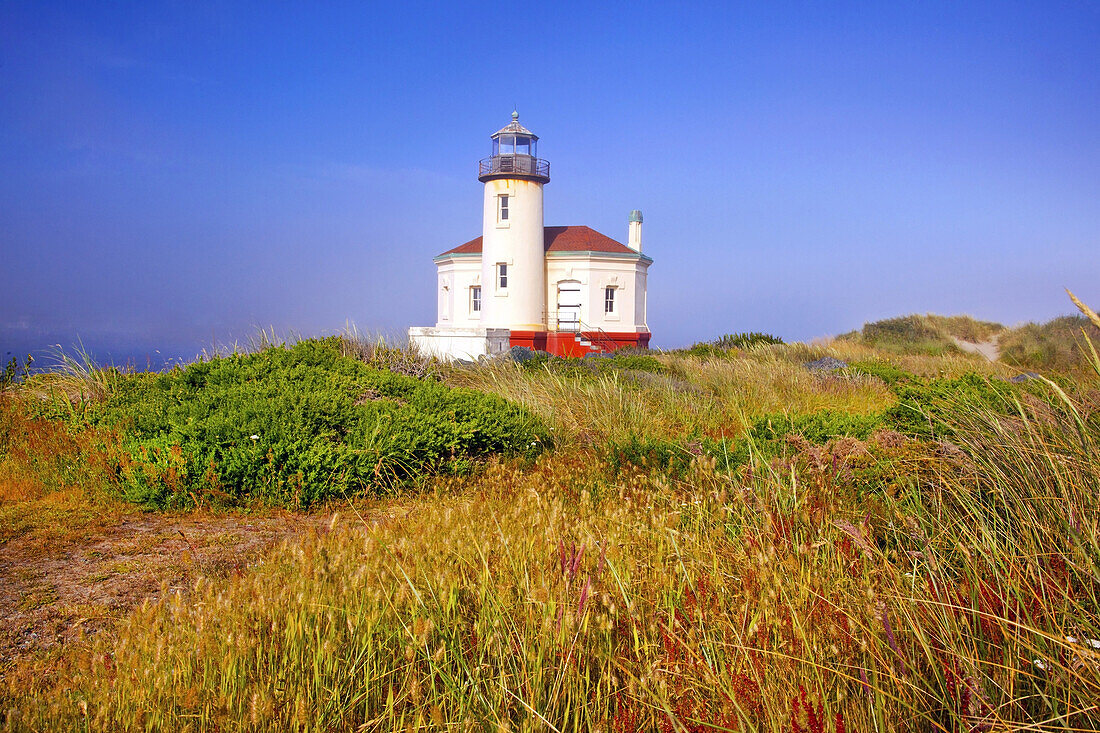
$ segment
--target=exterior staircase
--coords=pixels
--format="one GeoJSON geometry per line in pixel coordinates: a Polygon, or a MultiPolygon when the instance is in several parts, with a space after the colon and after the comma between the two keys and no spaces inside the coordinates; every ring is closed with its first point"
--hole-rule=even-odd
{"type": "Polygon", "coordinates": [[[590,353],[604,353],[614,351],[617,346],[616,342],[610,338],[602,328],[592,326],[578,319],[562,321],[559,316],[558,325],[558,330],[564,332],[572,332],[576,343],[590,353]]]}

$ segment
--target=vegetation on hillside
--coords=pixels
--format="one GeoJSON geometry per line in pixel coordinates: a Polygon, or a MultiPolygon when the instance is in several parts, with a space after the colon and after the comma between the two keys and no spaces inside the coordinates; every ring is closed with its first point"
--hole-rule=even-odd
{"type": "Polygon", "coordinates": [[[151,508],[181,507],[203,502],[228,503],[249,502],[303,508],[337,497],[385,493],[409,481],[436,472],[462,473],[470,468],[470,460],[493,454],[535,455],[549,443],[549,433],[533,415],[495,396],[451,387],[430,379],[421,379],[377,368],[347,355],[343,339],[334,337],[322,340],[306,340],[289,347],[270,346],[255,353],[217,357],[163,373],[109,373],[98,400],[85,401],[75,410],[66,393],[44,392],[45,399],[31,403],[39,414],[67,419],[74,430],[92,426],[119,435],[117,449],[109,452],[115,487],[123,498],[151,508]]]}
{"type": "Polygon", "coordinates": [[[973,344],[989,341],[1005,329],[1001,324],[977,320],[969,316],[941,316],[933,314],[914,314],[865,324],[861,330],[844,335],[839,338],[859,342],[883,351],[939,355],[960,351],[955,339],[973,344]]]}
{"type": "Polygon", "coordinates": [[[714,356],[728,354],[732,351],[741,351],[759,347],[783,344],[783,339],[770,334],[759,332],[726,334],[714,340],[695,344],[686,351],[690,354],[696,356],[714,356]]]}
{"type": "Polygon", "coordinates": [[[1063,316],[1043,324],[1029,323],[1008,330],[999,338],[1000,359],[1007,364],[1025,369],[1069,370],[1085,368],[1088,363],[1084,336],[1100,343],[1100,329],[1085,318],[1078,316],[1063,316]]]}
{"type": "MultiPolygon", "coordinates": [[[[492,457],[482,472],[437,475],[425,493],[384,522],[360,521],[353,503],[326,533],[287,544],[239,576],[199,581],[187,594],[164,594],[138,611],[118,630],[70,646],[61,657],[29,658],[0,683],[0,725],[10,729],[171,730],[496,730],[713,731],[1093,730],[1100,726],[1100,398],[1100,357],[1088,356],[1094,371],[1010,384],[1011,368],[951,352],[915,354],[854,340],[819,348],[796,344],[722,352],[621,356],[594,367],[548,360],[525,367],[503,363],[442,369],[443,389],[488,395],[553,428],[556,446],[533,457],[492,457]],[[848,370],[816,374],[802,365],[826,355],[847,361],[848,370]]],[[[113,419],[110,398],[94,407],[95,422],[132,437],[139,425],[113,419]]],[[[29,443],[19,436],[0,446],[0,468],[29,443]]]]}

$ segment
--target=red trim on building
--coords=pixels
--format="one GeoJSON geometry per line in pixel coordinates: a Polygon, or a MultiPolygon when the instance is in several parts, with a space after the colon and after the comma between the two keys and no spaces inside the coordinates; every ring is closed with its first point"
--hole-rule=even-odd
{"type": "Polygon", "coordinates": [[[651,337],[651,332],[593,332],[587,331],[577,334],[570,332],[541,332],[543,347],[532,346],[527,340],[527,335],[535,332],[511,331],[511,346],[521,345],[546,351],[557,356],[580,358],[589,353],[607,353],[623,348],[647,348],[651,337]],[[585,345],[577,340],[577,335],[591,344],[585,345]]]}
{"type": "Polygon", "coordinates": [[[522,346],[541,351],[547,351],[547,337],[548,335],[546,331],[536,331],[514,330],[510,330],[510,346],[522,346]]]}

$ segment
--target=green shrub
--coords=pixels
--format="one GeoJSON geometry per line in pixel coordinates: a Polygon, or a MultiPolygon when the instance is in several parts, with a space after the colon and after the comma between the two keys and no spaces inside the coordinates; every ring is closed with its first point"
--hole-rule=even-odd
{"type": "Polygon", "coordinates": [[[1014,396],[1017,388],[1008,382],[992,379],[976,374],[967,374],[953,379],[913,380],[896,384],[894,390],[898,397],[898,403],[887,409],[884,416],[887,425],[896,430],[917,437],[948,437],[954,432],[952,415],[977,410],[990,411],[1000,414],[1011,414],[1015,409],[1014,396]]]}
{"type": "Polygon", "coordinates": [[[723,349],[745,349],[762,345],[777,345],[785,343],[781,338],[768,334],[760,332],[749,332],[745,333],[727,334],[713,341],[714,345],[723,349]]]}
{"type": "Polygon", "coordinates": [[[627,440],[609,442],[606,451],[607,462],[612,472],[618,472],[630,465],[650,471],[665,473],[675,478],[683,477],[687,472],[695,456],[701,452],[698,443],[690,445],[683,442],[650,438],[640,438],[632,434],[627,440]]]}
{"type": "Polygon", "coordinates": [[[535,454],[549,441],[545,427],[527,411],[496,397],[374,368],[350,356],[343,356],[339,338],[302,341],[289,348],[272,347],[254,354],[217,358],[166,373],[125,375],[105,401],[94,406],[91,422],[117,427],[126,437],[118,472],[124,497],[152,508],[188,504],[203,496],[234,502],[249,499],[285,506],[306,507],[339,495],[389,491],[428,471],[456,472],[468,469],[471,459],[490,454],[535,454]]]}
{"type": "Polygon", "coordinates": [[[841,437],[851,437],[865,440],[882,422],[881,416],[876,414],[863,415],[827,410],[821,410],[813,413],[797,415],[788,415],[776,414],[763,416],[755,420],[747,435],[756,443],[760,444],[780,440],[791,434],[798,434],[813,444],[823,444],[829,440],[841,437]]]}
{"type": "Polygon", "coordinates": [[[747,463],[752,456],[766,460],[783,455],[789,435],[797,435],[814,444],[824,444],[835,438],[850,437],[865,440],[883,423],[880,414],[858,415],[828,410],[822,410],[814,413],[793,415],[773,414],[762,416],[755,421],[744,436],[735,441],[689,438],[682,440],[642,439],[632,435],[624,441],[612,441],[607,448],[607,461],[612,470],[616,472],[629,465],[664,473],[676,478],[683,477],[697,454],[715,458],[717,470],[731,471],[747,463]]]}
{"type": "Polygon", "coordinates": [[[655,357],[651,355],[635,354],[622,354],[614,353],[607,358],[596,360],[600,368],[605,369],[639,371],[654,373],[664,373],[669,370],[655,357]]]}
{"type": "Polygon", "coordinates": [[[652,355],[632,353],[621,354],[614,352],[610,355],[587,358],[561,357],[548,354],[538,354],[527,360],[519,363],[520,367],[526,370],[548,370],[556,374],[581,377],[593,376],[613,371],[640,371],[652,373],[667,373],[669,369],[652,355]]]}
{"type": "Polygon", "coordinates": [[[877,360],[862,361],[850,362],[849,367],[853,372],[878,378],[886,384],[892,386],[900,382],[911,380],[915,376],[887,361],[877,360]]]}
{"type": "Polygon", "coordinates": [[[697,343],[685,351],[689,354],[696,356],[719,356],[735,349],[743,350],[759,346],[784,344],[781,338],[769,334],[758,332],[727,334],[709,342],[697,343]]]}

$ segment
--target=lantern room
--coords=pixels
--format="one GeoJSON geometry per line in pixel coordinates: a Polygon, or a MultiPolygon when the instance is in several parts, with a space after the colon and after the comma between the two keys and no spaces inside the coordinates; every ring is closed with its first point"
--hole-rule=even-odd
{"type": "Polygon", "coordinates": [[[537,158],[537,146],[538,136],[520,124],[518,112],[513,111],[511,123],[492,135],[492,155],[479,161],[479,180],[483,182],[500,178],[513,178],[533,180],[543,183],[549,182],[549,162],[537,158]]]}

